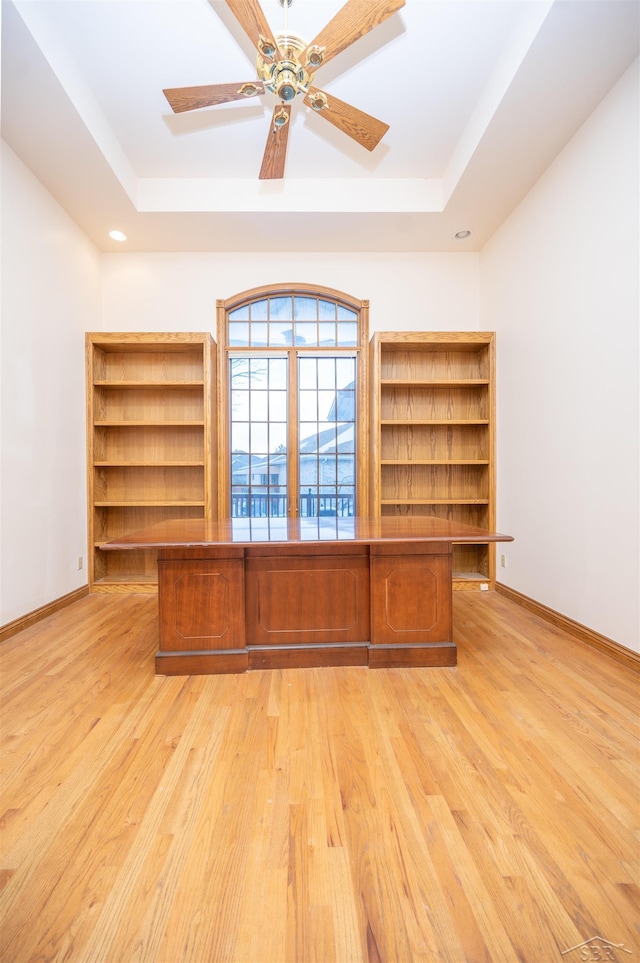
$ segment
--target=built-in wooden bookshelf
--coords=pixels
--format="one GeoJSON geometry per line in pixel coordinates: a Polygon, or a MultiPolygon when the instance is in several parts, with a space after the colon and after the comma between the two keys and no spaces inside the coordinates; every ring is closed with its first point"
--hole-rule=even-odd
{"type": "Polygon", "coordinates": [[[156,553],[152,551],[130,552],[100,552],[101,543],[169,518],[212,518],[214,478],[212,400],[214,396],[215,344],[209,333],[88,333],[86,337],[87,363],[89,583],[91,591],[155,591],[157,587],[156,553]]]}
{"type": "MultiPolygon", "coordinates": [[[[492,332],[376,332],[371,341],[372,444],[371,501],[375,515],[434,515],[493,530],[495,523],[494,427],[495,419],[495,344],[492,332]]],[[[454,547],[454,589],[477,588],[495,580],[495,553],[491,544],[454,547]]]]}

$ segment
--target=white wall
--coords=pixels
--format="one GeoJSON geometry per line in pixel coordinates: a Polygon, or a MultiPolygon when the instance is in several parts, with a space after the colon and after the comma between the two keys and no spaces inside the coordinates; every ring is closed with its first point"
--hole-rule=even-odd
{"type": "Polygon", "coordinates": [[[226,299],[245,290],[267,284],[302,282],[332,287],[357,298],[370,300],[370,330],[478,330],[478,254],[295,254],[107,254],[103,256],[103,330],[124,331],[216,331],[215,303],[217,299],[226,299]]]}
{"type": "Polygon", "coordinates": [[[516,536],[514,544],[506,546],[507,569],[498,569],[500,581],[626,646],[639,650],[639,555],[638,236],[638,65],[636,61],[481,253],[481,326],[498,331],[498,528],[516,536]]]}
{"type": "Polygon", "coordinates": [[[100,306],[100,258],[96,248],[6,145],[2,142],[2,288],[0,324],[1,372],[0,564],[0,624],[5,624],[87,583],[84,331],[96,325],[100,306]],[[83,555],[85,568],[78,572],[77,557],[83,555]]]}

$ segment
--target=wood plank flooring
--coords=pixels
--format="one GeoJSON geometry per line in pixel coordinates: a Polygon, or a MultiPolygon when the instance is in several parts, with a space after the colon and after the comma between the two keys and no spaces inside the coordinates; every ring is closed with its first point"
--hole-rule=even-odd
{"type": "Polygon", "coordinates": [[[235,676],[156,678],[152,670],[158,632],[155,597],[90,595],[0,646],[2,694],[0,958],[3,962],[154,963],[413,961],[561,963],[587,959],[640,960],[638,737],[638,676],[495,593],[456,593],[454,617],[460,664],[455,668],[372,670],[355,668],[261,671],[235,676]],[[597,936],[613,945],[592,956],[596,944],[571,950],[597,936]]]}

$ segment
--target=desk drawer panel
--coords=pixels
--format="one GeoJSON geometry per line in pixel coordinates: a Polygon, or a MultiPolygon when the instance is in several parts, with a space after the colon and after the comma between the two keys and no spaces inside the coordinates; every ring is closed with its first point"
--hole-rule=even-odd
{"type": "Polygon", "coordinates": [[[248,645],[316,644],[342,642],[364,642],[369,640],[370,623],[369,612],[369,558],[364,555],[347,557],[251,558],[246,559],[245,586],[246,616],[246,636],[248,645]]]}

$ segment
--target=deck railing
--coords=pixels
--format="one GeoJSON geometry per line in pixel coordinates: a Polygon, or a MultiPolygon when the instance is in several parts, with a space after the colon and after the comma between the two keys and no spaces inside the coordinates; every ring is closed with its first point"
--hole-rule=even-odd
{"type": "MultiPolygon", "coordinates": [[[[232,493],[232,517],[287,517],[287,496],[283,494],[257,493],[232,493]]],[[[300,496],[300,517],[313,517],[326,516],[349,517],[354,515],[355,499],[352,494],[319,494],[308,493],[300,496]]]]}

